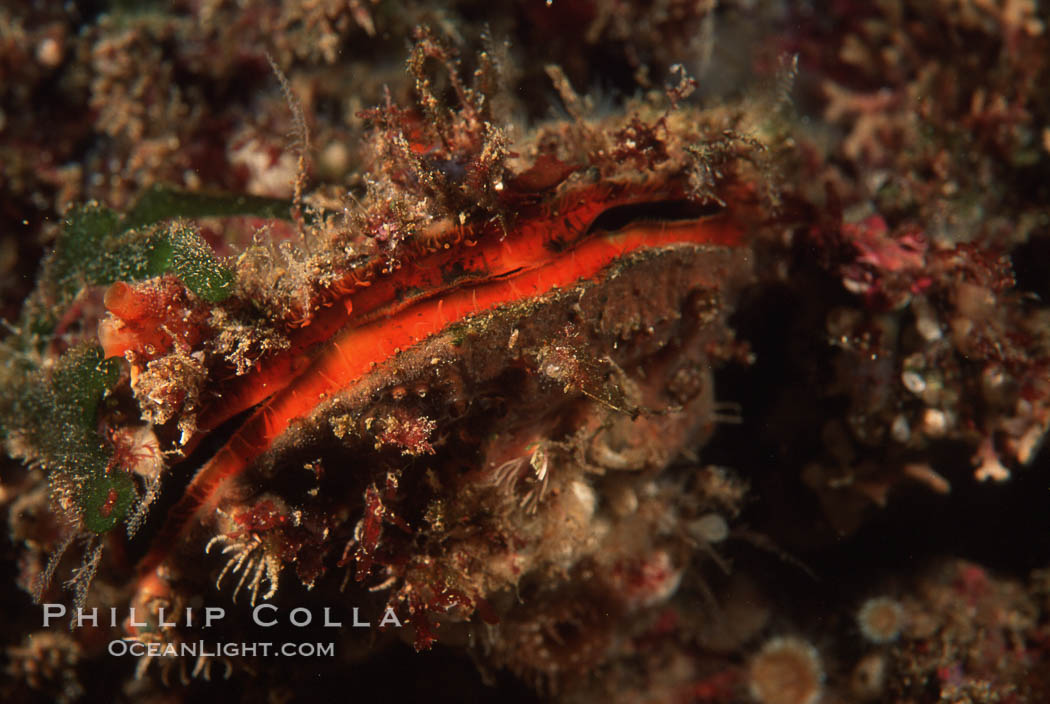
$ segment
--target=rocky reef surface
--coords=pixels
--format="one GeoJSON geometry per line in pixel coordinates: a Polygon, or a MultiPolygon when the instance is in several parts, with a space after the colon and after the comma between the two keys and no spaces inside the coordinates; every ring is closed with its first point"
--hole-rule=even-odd
{"type": "Polygon", "coordinates": [[[5,517],[1,694],[9,701],[313,701],[334,696],[410,701],[753,702],[764,704],[1035,702],[1050,700],[1050,519],[1045,437],[1050,421],[1050,10],[1032,0],[944,0],[808,3],[523,0],[514,4],[361,0],[44,4],[14,0],[0,10],[0,438],[0,507],[5,517]]]}

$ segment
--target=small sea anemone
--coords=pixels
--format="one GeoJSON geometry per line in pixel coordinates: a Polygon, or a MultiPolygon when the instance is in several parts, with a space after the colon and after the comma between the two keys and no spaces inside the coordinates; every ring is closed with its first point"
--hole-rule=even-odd
{"type": "Polygon", "coordinates": [[[815,648],[807,642],[797,637],[777,637],[768,641],[752,660],[748,676],[749,686],[752,696],[763,704],[815,704],[821,694],[824,675],[819,656],[815,648]]]}
{"type": "Polygon", "coordinates": [[[903,628],[905,617],[904,609],[897,600],[887,597],[874,597],[863,603],[857,614],[857,620],[861,632],[867,640],[878,644],[890,642],[896,639],[903,628]]]}

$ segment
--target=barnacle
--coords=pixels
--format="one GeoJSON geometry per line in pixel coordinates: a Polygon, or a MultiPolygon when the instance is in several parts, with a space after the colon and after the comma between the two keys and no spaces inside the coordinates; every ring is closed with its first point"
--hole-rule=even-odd
{"type": "Polygon", "coordinates": [[[179,637],[163,629],[137,633],[132,636],[125,636],[123,641],[141,643],[147,646],[142,655],[138,656],[133,677],[139,681],[146,676],[152,664],[157,663],[161,681],[166,686],[173,685],[172,674],[173,669],[177,674],[179,683],[186,687],[192,679],[199,678],[205,681],[210,681],[212,668],[216,660],[221,660],[223,665],[223,679],[229,679],[234,669],[228,658],[215,656],[209,653],[201,653],[196,657],[192,669],[188,669],[185,658],[164,651],[171,646],[177,647],[182,641],[179,637]],[[157,647],[160,654],[151,654],[149,648],[151,644],[157,647]]]}
{"type": "Polygon", "coordinates": [[[517,487],[520,481],[528,481],[528,486],[518,501],[520,507],[530,513],[534,513],[549,488],[550,456],[549,441],[541,440],[526,446],[524,454],[511,458],[492,470],[489,481],[503,492],[512,497],[517,493],[517,487]]]}
{"type": "Polygon", "coordinates": [[[884,643],[896,640],[906,623],[906,615],[902,606],[896,601],[889,597],[873,597],[862,604],[857,614],[857,622],[860,629],[865,638],[874,643],[884,643]]]}
{"type": "Polygon", "coordinates": [[[226,534],[215,535],[205,546],[205,553],[209,554],[211,549],[215,544],[223,545],[222,555],[230,555],[215,581],[215,589],[220,589],[222,580],[228,572],[242,573],[232,593],[233,600],[236,604],[237,595],[248,577],[247,589],[251,596],[250,605],[254,607],[264,580],[269,583],[269,588],[262,596],[263,601],[269,600],[277,593],[278,581],[283,564],[280,559],[264,541],[260,536],[254,533],[234,537],[226,534]]]}
{"type": "Polygon", "coordinates": [[[749,668],[749,688],[755,699],[763,704],[815,704],[821,696],[824,677],[823,667],[817,650],[807,642],[799,638],[790,636],[779,636],[765,643],[752,661],[749,668]]]}
{"type": "MultiPolygon", "coordinates": [[[[173,669],[177,670],[179,677],[179,682],[184,685],[190,683],[186,671],[185,665],[180,658],[168,657],[161,655],[152,655],[147,650],[144,654],[138,657],[135,668],[134,679],[141,680],[149,670],[151,664],[159,661],[158,667],[162,683],[168,686],[171,682],[170,676],[173,669]]],[[[170,642],[163,633],[153,631],[124,637],[125,641],[138,643],[164,645],[170,642]]]]}

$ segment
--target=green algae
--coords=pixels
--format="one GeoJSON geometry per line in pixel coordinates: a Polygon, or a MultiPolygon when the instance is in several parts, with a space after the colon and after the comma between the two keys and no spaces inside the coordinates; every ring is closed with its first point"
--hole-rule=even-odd
{"type": "MultiPolygon", "coordinates": [[[[17,439],[20,445],[30,448],[26,453],[49,471],[49,478],[54,488],[91,486],[107,475],[113,451],[97,431],[98,410],[103,400],[120,378],[119,362],[114,359],[103,359],[102,350],[96,345],[83,345],[71,349],[61,356],[51,371],[35,370],[5,389],[0,398],[0,431],[7,440],[17,439]]],[[[114,514],[118,508],[122,511],[105,530],[124,517],[137,495],[131,482],[129,495],[126,486],[123,490],[126,498],[109,513],[114,514]]]]}
{"type": "Polygon", "coordinates": [[[54,493],[71,497],[70,509],[76,511],[86,531],[106,533],[125,519],[140,497],[133,478],[123,467],[113,467],[113,448],[99,431],[98,412],[104,399],[120,380],[120,361],[105,358],[98,344],[78,344],[60,355],[48,369],[40,362],[66,332],[60,325],[85,288],[109,285],[119,281],[133,282],[167,274],[177,277],[193,294],[212,304],[228,299],[234,288],[235,276],[184,217],[251,215],[267,218],[289,217],[289,203],[273,199],[187,193],[157,186],[147,191],[126,215],[93,201],[70,210],[51,254],[44,260],[35,291],[25,304],[19,326],[4,343],[0,355],[5,383],[0,392],[0,435],[21,454],[46,469],[54,493]]]}

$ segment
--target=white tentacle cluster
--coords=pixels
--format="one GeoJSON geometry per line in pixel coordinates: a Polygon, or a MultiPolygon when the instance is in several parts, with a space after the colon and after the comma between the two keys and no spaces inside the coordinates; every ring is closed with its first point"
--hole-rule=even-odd
{"type": "Polygon", "coordinates": [[[273,597],[277,593],[279,575],[283,565],[280,559],[270,551],[258,535],[249,533],[243,536],[235,537],[225,534],[218,535],[211,539],[205,548],[205,554],[209,553],[214,544],[224,544],[222,553],[229,556],[226,564],[216,579],[216,588],[221,589],[221,582],[228,572],[242,572],[233,592],[233,600],[236,604],[237,595],[251,575],[247,585],[251,595],[251,606],[255,606],[263,581],[268,582],[270,588],[261,596],[264,601],[273,597]]]}

